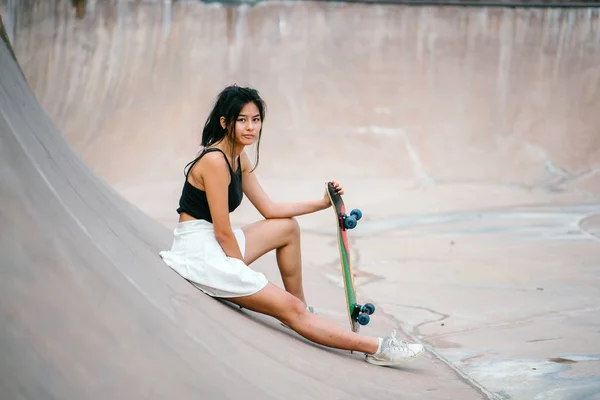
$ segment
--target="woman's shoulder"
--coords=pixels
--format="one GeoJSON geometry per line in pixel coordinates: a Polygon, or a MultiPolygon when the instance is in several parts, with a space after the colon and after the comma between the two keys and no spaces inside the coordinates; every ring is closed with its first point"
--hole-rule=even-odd
{"type": "Polygon", "coordinates": [[[243,150],[240,154],[240,161],[243,174],[252,171],[252,165],[250,159],[245,150],[243,150]]]}
{"type": "Polygon", "coordinates": [[[221,151],[205,151],[208,149],[205,149],[203,154],[194,167],[200,167],[198,168],[192,168],[192,174],[198,176],[202,174],[200,173],[207,172],[211,173],[217,172],[221,172],[229,174],[229,165],[227,160],[224,155],[221,151]]]}

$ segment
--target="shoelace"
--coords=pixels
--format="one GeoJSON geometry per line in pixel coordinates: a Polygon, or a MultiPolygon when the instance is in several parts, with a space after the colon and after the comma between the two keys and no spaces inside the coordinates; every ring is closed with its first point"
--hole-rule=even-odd
{"type": "Polygon", "coordinates": [[[396,338],[396,332],[397,331],[393,330],[389,337],[387,344],[388,344],[389,348],[395,351],[403,351],[407,352],[411,350],[408,346],[407,342],[403,341],[396,338]]]}

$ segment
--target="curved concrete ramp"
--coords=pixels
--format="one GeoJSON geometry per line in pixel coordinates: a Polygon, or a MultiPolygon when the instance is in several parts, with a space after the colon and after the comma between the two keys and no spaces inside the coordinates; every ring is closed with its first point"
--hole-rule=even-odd
{"type": "MultiPolygon", "coordinates": [[[[418,7],[330,2],[268,2],[236,7],[201,2],[141,1],[0,0],[0,10],[28,85],[3,49],[0,68],[0,250],[3,254],[0,305],[0,398],[156,398],[370,398],[469,399],[483,396],[459,377],[463,375],[502,399],[597,399],[600,392],[600,320],[600,217],[600,8],[418,7]],[[361,225],[350,234],[360,295],[378,306],[377,316],[362,332],[377,335],[398,327],[431,350],[425,359],[400,369],[373,368],[359,355],[312,346],[273,320],[210,300],[163,266],[156,253],[169,245],[185,164],[196,154],[199,132],[216,93],[231,82],[256,86],[269,104],[258,175],[273,199],[294,201],[322,195],[320,181],[334,177],[344,183],[346,203],[363,210],[361,225]],[[347,156],[358,148],[360,158],[347,156]]],[[[308,300],[325,317],[347,326],[331,212],[301,216],[304,273],[308,300]]],[[[231,218],[236,227],[261,217],[246,200],[231,218]]],[[[280,284],[273,254],[252,265],[280,284]]]]}
{"type": "Polygon", "coordinates": [[[363,363],[360,355],[324,349],[306,342],[271,319],[253,316],[207,297],[166,268],[156,253],[170,244],[170,232],[131,206],[102,181],[78,158],[41,108],[3,42],[0,42],[0,215],[2,263],[0,285],[0,392],[3,399],[352,399],[442,398],[451,393],[453,398],[480,398],[479,393],[458,379],[455,374],[433,359],[402,368],[382,368],[363,363]]]}

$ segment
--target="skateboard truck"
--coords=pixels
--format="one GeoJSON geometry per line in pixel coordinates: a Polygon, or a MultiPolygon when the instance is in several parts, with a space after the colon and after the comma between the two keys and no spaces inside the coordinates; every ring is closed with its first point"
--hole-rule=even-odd
{"type": "Polygon", "coordinates": [[[366,325],[369,323],[370,319],[369,315],[373,314],[375,311],[375,306],[370,303],[366,303],[365,305],[361,305],[354,303],[353,308],[351,319],[355,320],[361,325],[366,325]]]}
{"type": "Polygon", "coordinates": [[[338,216],[341,229],[344,231],[348,229],[352,229],[356,227],[357,221],[362,218],[362,211],[358,209],[354,209],[350,212],[350,216],[344,213],[339,213],[338,216]]]}

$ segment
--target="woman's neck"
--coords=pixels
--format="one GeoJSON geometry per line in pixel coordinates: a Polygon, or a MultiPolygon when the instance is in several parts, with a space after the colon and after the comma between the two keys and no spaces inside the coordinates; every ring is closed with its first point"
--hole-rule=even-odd
{"type": "MultiPolygon", "coordinates": [[[[218,148],[224,152],[227,156],[231,156],[232,154],[232,145],[230,141],[226,138],[224,140],[214,146],[218,148]]],[[[233,163],[241,153],[243,151],[244,147],[243,145],[237,144],[235,147],[235,151],[233,154],[234,160],[231,160],[233,163]]]]}

